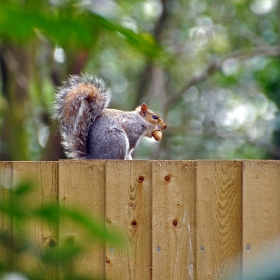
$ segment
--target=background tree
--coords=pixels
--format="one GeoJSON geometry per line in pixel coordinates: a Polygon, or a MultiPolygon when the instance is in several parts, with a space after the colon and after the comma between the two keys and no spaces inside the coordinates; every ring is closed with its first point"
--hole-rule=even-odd
{"type": "Polygon", "coordinates": [[[278,126],[279,86],[279,3],[273,0],[197,1],[170,0],[122,1],[51,1],[31,0],[19,1],[5,0],[0,5],[0,60],[1,70],[0,117],[0,160],[56,160],[63,157],[56,125],[49,118],[55,87],[70,74],[85,72],[92,73],[104,79],[113,92],[112,107],[130,111],[142,102],[147,102],[151,108],[160,113],[168,125],[161,144],[149,139],[143,139],[135,154],[135,158],[184,159],[209,158],[279,158],[279,130],[278,126]]]}

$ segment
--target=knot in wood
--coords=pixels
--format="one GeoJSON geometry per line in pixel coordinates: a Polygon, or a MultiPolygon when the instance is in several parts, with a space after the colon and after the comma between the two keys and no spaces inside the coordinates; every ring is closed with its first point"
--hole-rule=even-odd
{"type": "Polygon", "coordinates": [[[54,248],[56,245],[56,241],[53,239],[49,239],[49,242],[48,243],[49,247],[54,248]]]}
{"type": "Polygon", "coordinates": [[[145,176],[140,175],[138,178],[138,182],[141,183],[143,182],[145,178],[143,177],[145,176]]]}
{"type": "Polygon", "coordinates": [[[135,227],[137,226],[137,222],[134,218],[131,223],[132,226],[135,227]]]}
{"type": "Polygon", "coordinates": [[[66,243],[69,245],[71,245],[75,243],[75,237],[73,236],[71,236],[66,239],[66,243]]]}
{"type": "Polygon", "coordinates": [[[172,181],[171,180],[171,179],[170,175],[166,175],[165,177],[165,181],[168,182],[172,181]]]}

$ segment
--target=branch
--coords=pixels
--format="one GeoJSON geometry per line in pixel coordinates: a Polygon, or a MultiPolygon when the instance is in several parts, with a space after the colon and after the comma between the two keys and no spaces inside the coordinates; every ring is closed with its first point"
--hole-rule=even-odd
{"type": "Polygon", "coordinates": [[[186,85],[176,94],[173,98],[169,99],[168,104],[171,104],[177,102],[188,89],[197,84],[205,80],[211,75],[219,70],[224,62],[228,59],[236,58],[237,59],[244,60],[257,56],[279,56],[280,54],[280,46],[275,46],[271,47],[263,46],[265,47],[261,47],[248,50],[244,50],[235,52],[228,56],[222,59],[218,62],[214,62],[209,65],[201,74],[190,79],[186,85]]]}
{"type": "MultiPolygon", "coordinates": [[[[149,60],[150,61],[147,61],[146,65],[143,70],[138,83],[136,97],[136,104],[134,105],[137,105],[139,100],[143,97],[147,89],[148,83],[149,83],[153,67],[153,62],[149,60]]],[[[162,33],[163,32],[165,27],[165,23],[168,18],[169,13],[168,12],[168,2],[170,1],[171,2],[172,0],[161,0],[162,6],[162,11],[161,15],[155,25],[153,33],[154,33],[154,38],[156,42],[160,42],[161,37],[162,33]]]]}

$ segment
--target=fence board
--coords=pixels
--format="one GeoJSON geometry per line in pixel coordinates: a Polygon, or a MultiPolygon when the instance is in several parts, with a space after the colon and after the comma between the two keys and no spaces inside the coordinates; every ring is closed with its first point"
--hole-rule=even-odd
{"type": "MultiPolygon", "coordinates": [[[[6,201],[6,200],[10,200],[10,194],[8,190],[12,185],[13,162],[0,162],[0,198],[6,201]]],[[[9,244],[3,245],[0,242],[0,262],[4,262],[7,266],[9,270],[12,270],[12,263],[13,261],[11,247],[10,249],[9,244]]],[[[12,236],[12,226],[10,218],[7,215],[0,211],[0,232],[2,233],[8,238],[12,236]]]]}
{"type": "MultiPolygon", "coordinates": [[[[43,206],[47,203],[57,203],[58,193],[58,162],[13,162],[13,183],[17,183],[21,181],[26,181],[31,182],[33,187],[30,193],[26,196],[24,198],[23,204],[26,209],[43,206]]],[[[36,274],[45,276],[45,279],[54,279],[57,277],[58,269],[56,266],[45,264],[41,261],[42,252],[47,249],[51,250],[54,243],[57,243],[58,236],[56,227],[52,224],[47,224],[34,218],[28,225],[28,234],[33,237],[32,252],[23,252],[14,255],[14,265],[16,270],[16,266],[23,268],[28,271],[32,271],[36,274]]],[[[17,233],[17,228],[14,222],[13,229],[14,233],[17,233]]]]}
{"type": "Polygon", "coordinates": [[[252,269],[257,274],[264,269],[263,264],[270,262],[269,258],[272,254],[274,249],[280,252],[279,244],[280,230],[280,168],[279,161],[244,161],[244,171],[243,175],[244,179],[243,184],[243,220],[244,224],[243,233],[243,255],[244,275],[246,279],[248,273],[252,273],[252,269]],[[277,239],[279,243],[275,243],[277,239]]]}
{"type": "MultiPolygon", "coordinates": [[[[78,207],[84,214],[101,217],[108,228],[116,229],[128,242],[119,247],[109,243],[106,246],[98,243],[90,247],[83,256],[77,258],[69,267],[86,276],[106,275],[106,279],[134,280],[151,279],[223,279],[229,275],[234,279],[241,279],[240,272],[243,264],[243,274],[245,279],[252,275],[251,270],[260,275],[262,268],[258,269],[268,258],[273,246],[276,251],[280,252],[280,243],[273,242],[280,234],[280,161],[104,161],[100,160],[88,161],[63,160],[59,162],[0,162],[0,184],[0,198],[9,199],[9,187],[25,178],[33,180],[34,188],[23,202],[27,209],[49,203],[59,203],[61,207],[78,207]]],[[[29,225],[29,233],[33,238],[33,256],[25,252],[15,254],[6,246],[0,246],[0,261],[8,261],[10,270],[22,267],[26,270],[32,270],[48,279],[58,279],[58,267],[41,263],[40,257],[44,249],[50,249],[58,240],[58,230],[53,226],[34,219],[29,225]]],[[[75,242],[83,241],[87,242],[87,233],[77,228],[76,223],[62,218],[59,230],[59,241],[71,240],[75,242]]],[[[0,212],[0,231],[15,234],[19,232],[7,216],[0,212]]]]}
{"type": "Polygon", "coordinates": [[[238,275],[241,263],[238,257],[242,251],[242,162],[234,161],[203,161],[199,160],[197,163],[197,222],[197,264],[196,268],[197,274],[197,279],[222,279],[229,274],[238,275]]]}
{"type": "MultiPolygon", "coordinates": [[[[61,207],[64,207],[76,209],[85,214],[104,219],[105,215],[105,160],[91,161],[65,160],[59,160],[59,200],[61,207]]],[[[104,245],[100,242],[86,248],[87,250],[82,257],[78,257],[69,267],[67,272],[71,269],[78,273],[86,275],[104,275],[105,265],[104,245]]],[[[77,223],[67,219],[63,219],[60,223],[59,235],[60,243],[69,241],[72,242],[83,243],[84,246],[88,241],[88,235],[80,227],[76,227],[77,223]]],[[[63,270],[59,272],[63,275],[63,270]]]]}
{"type": "Polygon", "coordinates": [[[123,233],[124,238],[128,239],[127,243],[122,245],[122,248],[115,247],[111,244],[107,244],[106,253],[106,275],[107,279],[150,279],[151,271],[151,181],[150,177],[151,173],[151,167],[150,162],[144,161],[107,161],[106,170],[106,219],[108,228],[113,228],[117,229],[119,233],[123,233]]]}
{"type": "Polygon", "coordinates": [[[152,172],[153,200],[152,204],[153,226],[152,233],[153,237],[152,244],[153,268],[153,279],[195,279],[194,265],[195,259],[195,166],[195,161],[162,161],[160,162],[153,162],[152,167],[152,172]]]}

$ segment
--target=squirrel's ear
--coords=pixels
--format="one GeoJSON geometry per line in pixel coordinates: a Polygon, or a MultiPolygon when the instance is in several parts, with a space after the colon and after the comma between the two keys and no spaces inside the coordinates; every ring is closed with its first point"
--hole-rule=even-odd
{"type": "Polygon", "coordinates": [[[146,113],[148,110],[148,108],[146,104],[144,102],[141,106],[141,112],[146,113]]]}

